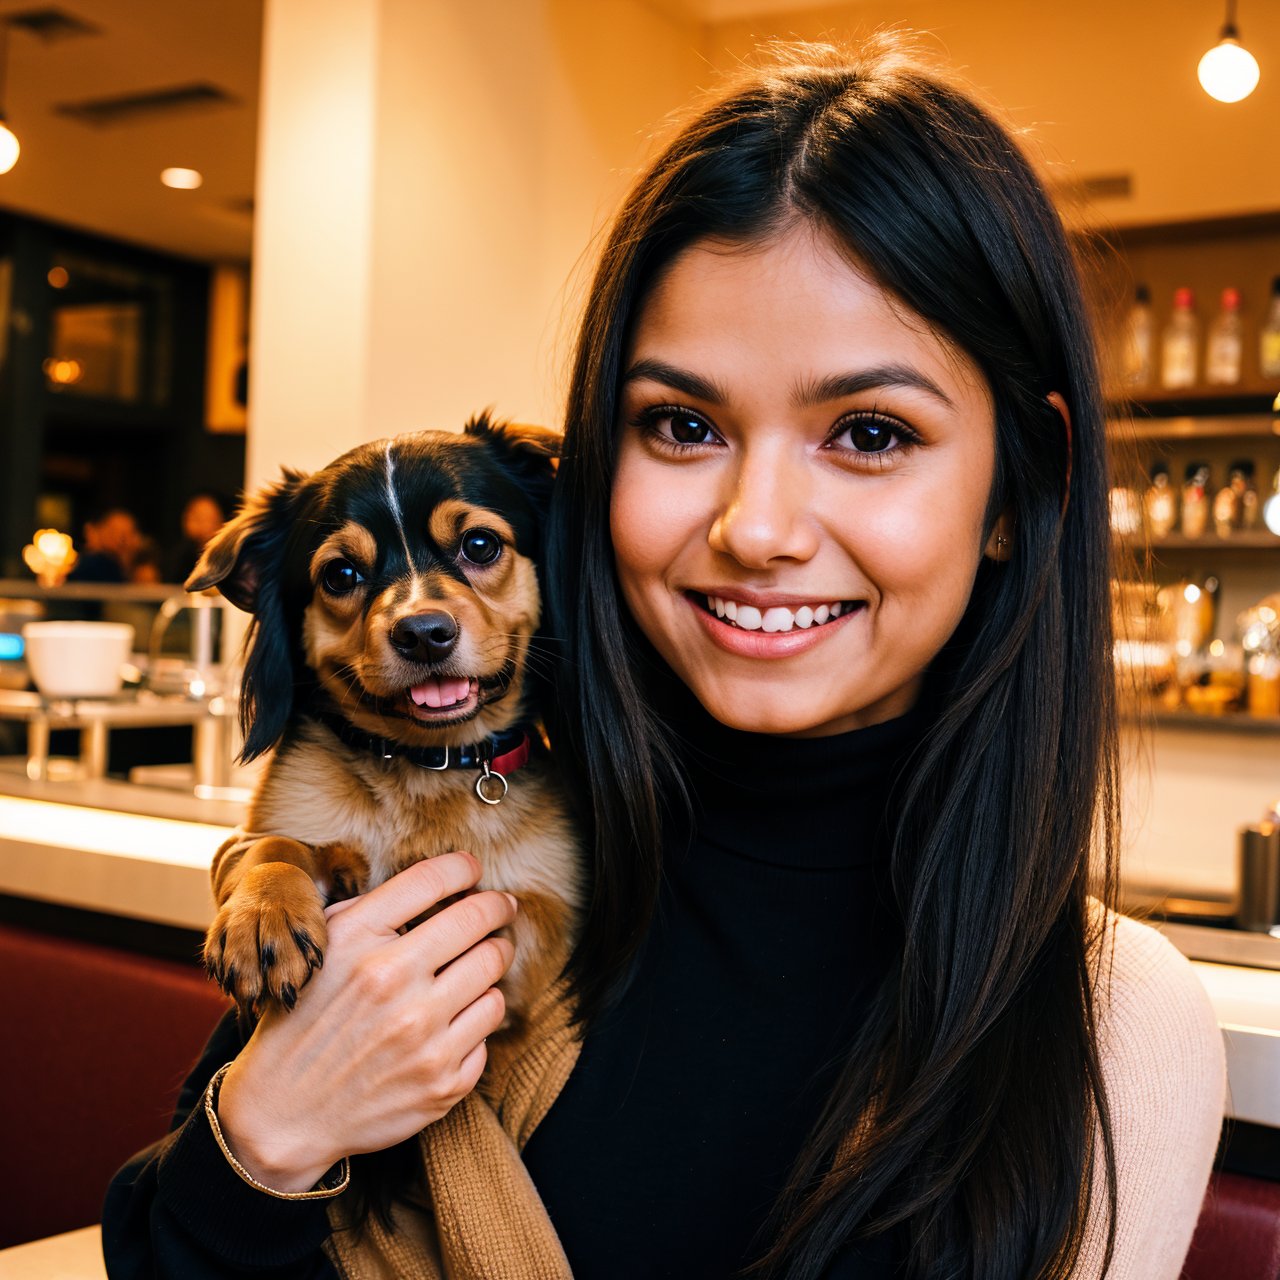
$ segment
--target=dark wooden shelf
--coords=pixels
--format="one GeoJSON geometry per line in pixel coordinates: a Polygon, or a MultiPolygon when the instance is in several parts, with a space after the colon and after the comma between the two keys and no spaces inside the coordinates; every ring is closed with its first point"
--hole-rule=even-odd
{"type": "MultiPolygon", "coordinates": [[[[1220,538],[1211,532],[1200,538],[1191,538],[1178,534],[1171,534],[1159,539],[1153,538],[1148,543],[1153,552],[1170,551],[1188,551],[1227,552],[1240,550],[1253,551],[1271,551],[1280,550],[1280,537],[1267,530],[1238,531],[1229,538],[1220,538]]],[[[1123,547],[1140,550],[1148,544],[1143,538],[1125,538],[1120,540],[1123,547]]]]}
{"type": "Polygon", "coordinates": [[[1157,728],[1171,728],[1220,733],[1238,733],[1266,736],[1280,736],[1280,717],[1258,717],[1238,712],[1231,712],[1220,715],[1206,715],[1184,710],[1174,711],[1145,711],[1123,717],[1128,721],[1142,725],[1151,725],[1157,728]]]}
{"type": "Polygon", "coordinates": [[[1108,405],[1114,416],[1139,420],[1190,417],[1224,417],[1273,413],[1280,390],[1280,384],[1263,383],[1230,388],[1195,387],[1184,389],[1152,389],[1130,396],[1121,394],[1109,398],[1108,405]]]}
{"type": "Polygon", "coordinates": [[[1113,418],[1108,420],[1108,435],[1122,442],[1128,440],[1183,441],[1280,438],[1280,419],[1268,412],[1235,415],[1191,416],[1148,418],[1113,418]]]}

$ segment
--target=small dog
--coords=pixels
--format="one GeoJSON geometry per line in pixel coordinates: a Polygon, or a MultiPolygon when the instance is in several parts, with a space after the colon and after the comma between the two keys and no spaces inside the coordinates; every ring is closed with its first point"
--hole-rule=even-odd
{"type": "Polygon", "coordinates": [[[185,586],[192,592],[217,587],[229,601],[254,615],[246,653],[241,705],[246,761],[275,749],[248,809],[246,831],[219,849],[211,872],[218,911],[204,944],[208,971],[247,1013],[273,1000],[291,1009],[303,984],[323,961],[326,904],[371,889],[414,862],[454,849],[470,850],[484,865],[479,887],[511,891],[521,908],[512,929],[515,960],[500,985],[508,1002],[503,1042],[510,1046],[533,995],[557,979],[572,946],[580,905],[578,846],[552,764],[531,716],[540,602],[536,565],[559,439],[552,431],[493,422],[483,414],[458,434],[427,431],[362,445],[310,476],[294,472],[252,497],[209,544],[185,586]]]}

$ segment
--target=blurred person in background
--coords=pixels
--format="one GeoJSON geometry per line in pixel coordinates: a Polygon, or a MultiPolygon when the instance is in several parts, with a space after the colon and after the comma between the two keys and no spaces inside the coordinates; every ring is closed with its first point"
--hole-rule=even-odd
{"type": "Polygon", "coordinates": [[[135,516],[124,508],[109,508],[97,518],[85,521],[83,547],[79,558],[67,581],[98,583],[124,583],[130,580],[134,562],[142,546],[142,537],[135,516]]]}
{"type": "Polygon", "coordinates": [[[211,493],[203,492],[191,496],[184,506],[181,519],[183,539],[173,550],[168,562],[165,581],[182,582],[189,576],[205,546],[226,520],[226,508],[221,499],[211,493]]]}

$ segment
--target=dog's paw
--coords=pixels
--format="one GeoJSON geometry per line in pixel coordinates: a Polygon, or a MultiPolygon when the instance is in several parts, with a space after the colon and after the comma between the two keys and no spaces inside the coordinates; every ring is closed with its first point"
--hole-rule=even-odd
{"type": "Polygon", "coordinates": [[[210,977],[244,1010],[261,1009],[265,1002],[274,1002],[292,1010],[300,990],[323,961],[326,933],[322,899],[312,880],[299,868],[283,863],[270,863],[250,869],[220,909],[206,936],[203,958],[210,977]]]}

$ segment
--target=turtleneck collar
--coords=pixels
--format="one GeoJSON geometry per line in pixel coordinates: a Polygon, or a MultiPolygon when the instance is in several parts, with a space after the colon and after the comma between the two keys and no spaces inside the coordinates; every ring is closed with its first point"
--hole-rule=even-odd
{"type": "Polygon", "coordinates": [[[702,841],[730,854],[774,864],[819,869],[862,865],[887,857],[890,810],[910,756],[937,714],[927,690],[907,714],[875,725],[821,738],[791,738],[738,731],[716,721],[685,688],[673,697],[668,712],[683,773],[694,807],[693,847],[702,841]]]}

